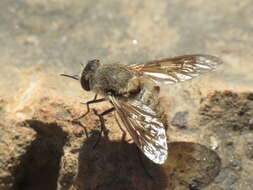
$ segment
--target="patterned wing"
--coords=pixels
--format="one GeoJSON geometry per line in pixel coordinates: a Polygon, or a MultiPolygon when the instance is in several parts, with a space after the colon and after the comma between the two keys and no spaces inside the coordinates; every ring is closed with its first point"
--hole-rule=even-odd
{"type": "Polygon", "coordinates": [[[214,69],[223,62],[220,59],[214,56],[208,55],[185,55],[182,56],[171,58],[154,61],[143,63],[145,64],[136,64],[128,66],[133,70],[136,71],[141,75],[157,83],[171,84],[183,81],[188,80],[201,74],[214,69]]]}
{"type": "Polygon", "coordinates": [[[164,163],[166,159],[168,154],[167,141],[166,133],[164,125],[157,115],[157,114],[151,107],[144,104],[141,100],[135,99],[131,101],[124,101],[115,97],[111,96],[110,99],[116,110],[116,118],[120,126],[125,126],[136,144],[149,159],[158,164],[164,163]]]}

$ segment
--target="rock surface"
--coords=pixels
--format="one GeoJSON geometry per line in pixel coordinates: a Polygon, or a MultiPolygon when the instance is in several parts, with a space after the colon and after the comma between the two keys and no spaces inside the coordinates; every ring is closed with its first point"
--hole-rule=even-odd
{"type": "MultiPolygon", "coordinates": [[[[42,1],[25,0],[17,1],[1,0],[0,5],[0,59],[1,73],[0,89],[0,190],[36,190],[124,189],[213,190],[253,190],[253,184],[253,58],[252,52],[253,42],[253,4],[251,0],[239,1],[235,0],[207,1],[200,0],[190,1],[183,0],[133,1],[123,0],[93,1],[89,0],[59,1],[50,0],[42,1]],[[143,62],[159,58],[194,53],[206,53],[218,56],[224,60],[224,64],[215,71],[190,81],[171,86],[161,86],[161,96],[170,124],[167,132],[169,140],[169,158],[163,166],[156,165],[140,154],[128,133],[125,137],[111,114],[106,117],[106,130],[97,144],[101,128],[99,118],[92,112],[78,122],[73,120],[86,111],[86,106],[80,103],[93,99],[93,94],[82,90],[78,81],[59,76],[60,73],[77,74],[81,71],[80,62],[85,63],[89,59],[97,58],[106,63],[120,61],[130,63],[143,62]]],[[[109,103],[100,103],[92,107],[101,112],[110,107],[109,103]]]]}

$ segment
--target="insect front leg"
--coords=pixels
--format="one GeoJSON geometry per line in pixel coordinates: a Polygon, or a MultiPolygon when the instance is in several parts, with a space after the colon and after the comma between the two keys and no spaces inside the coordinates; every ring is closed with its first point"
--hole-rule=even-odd
{"type": "Polygon", "coordinates": [[[82,104],[86,104],[87,110],[86,112],[77,118],[73,119],[76,120],[74,121],[79,120],[87,115],[90,111],[90,106],[89,108],[90,104],[99,103],[100,102],[107,101],[107,99],[105,98],[97,99],[97,95],[96,93],[93,99],[94,100],[87,101],[86,103],[82,103],[82,104]]]}

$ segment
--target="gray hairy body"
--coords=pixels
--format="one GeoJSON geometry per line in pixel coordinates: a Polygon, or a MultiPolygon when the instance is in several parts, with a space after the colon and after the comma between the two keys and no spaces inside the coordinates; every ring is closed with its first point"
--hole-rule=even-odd
{"type": "Polygon", "coordinates": [[[93,76],[90,82],[91,82],[92,90],[100,94],[107,95],[111,95],[128,97],[133,94],[137,93],[141,88],[141,86],[139,78],[132,72],[127,69],[127,67],[122,64],[118,63],[113,63],[115,64],[111,64],[101,65],[97,70],[93,76]]]}

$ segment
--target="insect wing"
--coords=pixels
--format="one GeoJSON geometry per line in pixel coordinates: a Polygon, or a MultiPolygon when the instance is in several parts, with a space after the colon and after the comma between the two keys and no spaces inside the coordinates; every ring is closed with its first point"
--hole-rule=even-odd
{"type": "Polygon", "coordinates": [[[132,137],[134,141],[137,145],[149,159],[158,164],[164,163],[167,157],[168,152],[167,143],[166,133],[164,125],[159,118],[154,110],[139,100],[136,99],[131,101],[124,101],[119,99],[115,97],[110,97],[112,103],[115,107],[116,111],[116,118],[120,126],[125,126],[132,137]]]}
{"type": "Polygon", "coordinates": [[[154,61],[143,63],[145,64],[136,64],[129,66],[131,70],[137,71],[140,75],[152,80],[152,81],[160,83],[171,84],[183,81],[188,80],[201,74],[214,69],[223,62],[220,59],[214,56],[208,55],[186,55],[182,56],[171,58],[154,61]]]}

